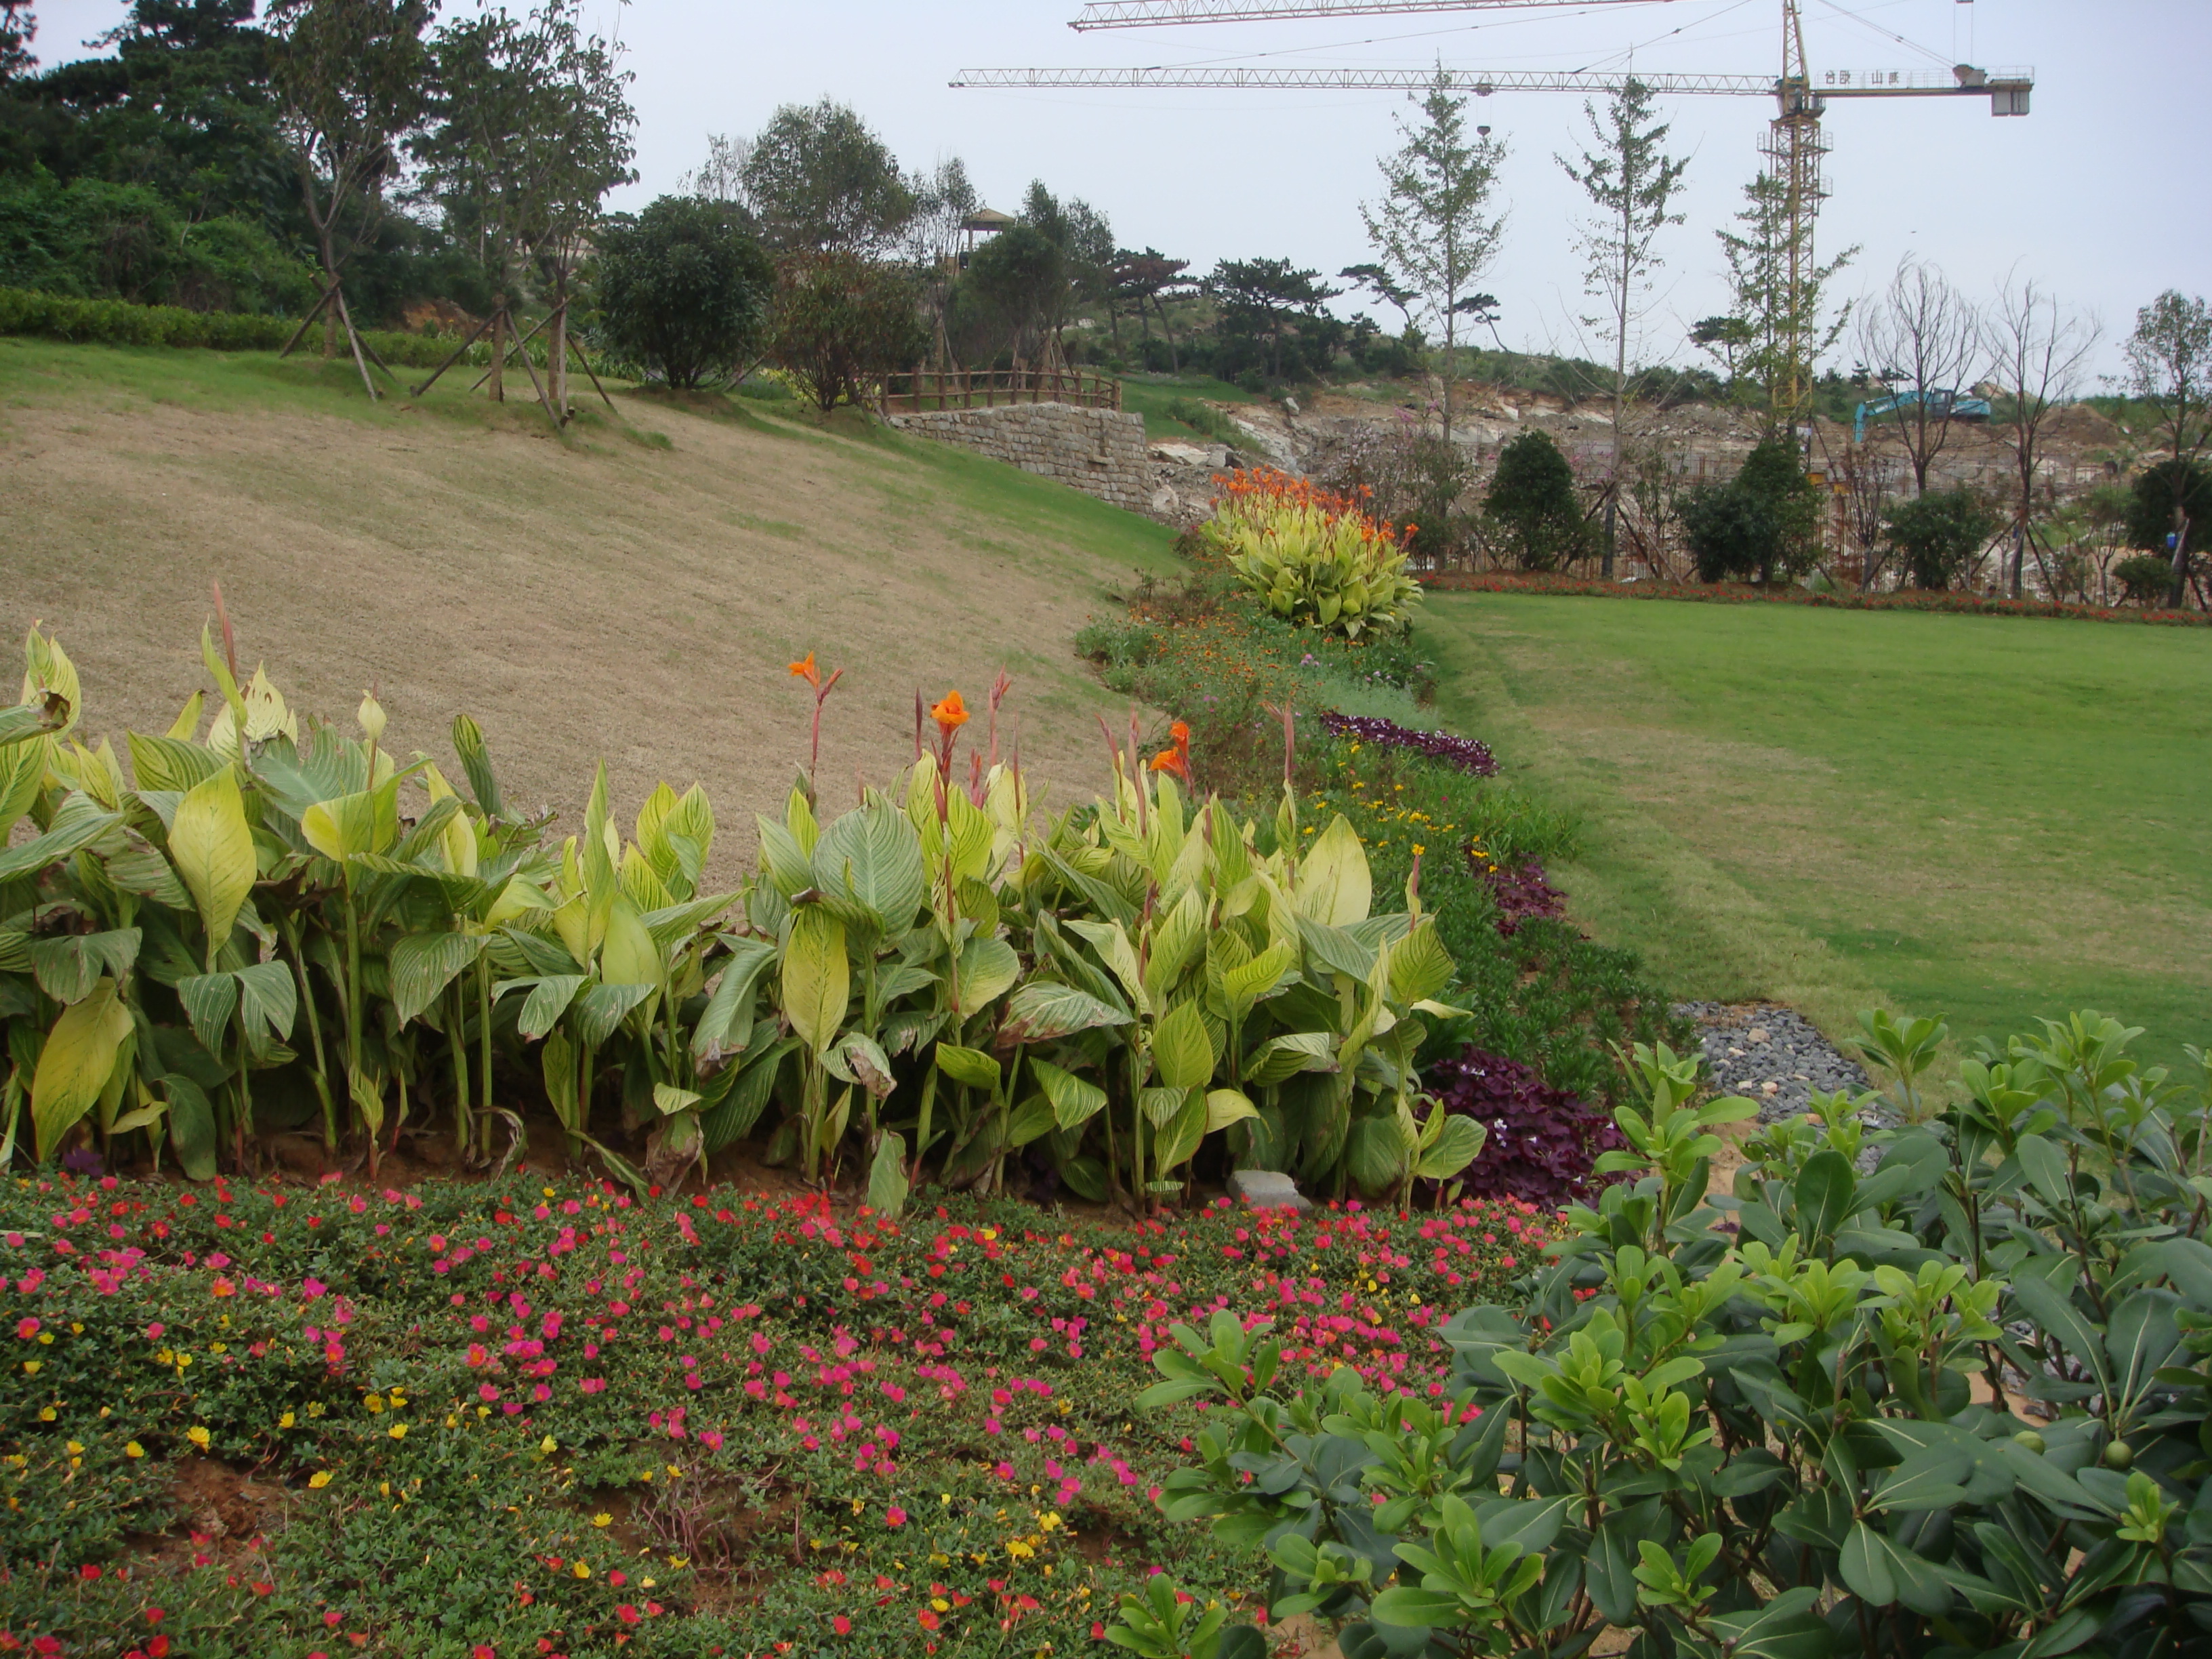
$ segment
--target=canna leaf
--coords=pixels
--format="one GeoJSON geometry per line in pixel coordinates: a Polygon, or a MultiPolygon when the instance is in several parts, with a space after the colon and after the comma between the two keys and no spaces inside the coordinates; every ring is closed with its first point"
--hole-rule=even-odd
{"type": "Polygon", "coordinates": [[[793,1029],[817,1054],[826,1048],[843,1021],[851,988],[843,924],[820,907],[809,904],[794,912],[789,939],[785,947],[781,977],[781,995],[784,1012],[793,1029]]]}
{"type": "Polygon", "coordinates": [[[130,1007],[118,996],[115,981],[103,977],[83,999],[64,1009],[40,1048],[32,1083],[32,1107],[38,1156],[43,1160],[50,1157],[63,1136],[87,1115],[106,1090],[125,1042],[135,1033],[130,1007]]]}
{"type": "Polygon", "coordinates": [[[1041,1043],[1095,1028],[1129,1024],[1131,1015],[1073,987],[1034,979],[1015,989],[1000,1032],[1001,1043],[1041,1043]]]}
{"type": "Polygon", "coordinates": [[[387,969],[392,1007],[403,1028],[428,1008],[459,974],[480,957],[485,937],[449,932],[404,934],[393,941],[387,954],[387,969]]]}
{"type": "Polygon", "coordinates": [[[31,969],[40,989],[53,1000],[67,1005],[79,1002],[90,994],[104,973],[119,983],[131,972],[143,936],[140,929],[130,928],[87,935],[68,934],[29,941],[27,952],[31,969]]]}

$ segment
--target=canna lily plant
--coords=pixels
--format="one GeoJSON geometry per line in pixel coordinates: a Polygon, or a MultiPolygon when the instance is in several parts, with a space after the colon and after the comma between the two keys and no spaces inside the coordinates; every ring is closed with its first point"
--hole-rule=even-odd
{"type": "MultiPolygon", "coordinates": [[[[407,1134],[446,1137],[464,1165],[519,1154],[526,1116],[543,1109],[568,1146],[636,1185],[674,1182],[748,1135],[819,1183],[858,1168],[872,1206],[895,1213],[921,1182],[997,1192],[1049,1173],[1082,1196],[1149,1208],[1191,1187],[1201,1164],[1290,1169],[1316,1189],[1383,1193],[1463,1168],[1480,1144],[1473,1124],[1422,1108],[1416,1060],[1431,1018],[1449,1016],[1454,966],[1411,885],[1403,911],[1376,912],[1364,850],[1346,822],[1304,827],[1288,787],[1272,824],[1189,796],[1189,730],[1178,722],[1158,752],[1115,741],[1109,797],[1048,818],[1036,809],[1014,739],[1001,754],[1002,676],[988,697],[988,735],[968,743],[975,714],[957,690],[917,706],[915,763],[902,781],[825,821],[809,775],[759,826],[752,878],[724,891],[711,880],[717,820],[702,790],[656,787],[623,835],[599,770],[578,831],[558,842],[506,805],[480,729],[456,718],[447,757],[397,752],[374,693],[344,730],[295,712],[263,669],[242,675],[227,617],[202,638],[210,693],[196,693],[167,732],[85,745],[78,675],[58,642],[33,631],[20,703],[0,714],[0,831],[30,823],[0,855],[0,1158],[52,1158],[84,1140],[174,1162],[195,1179],[254,1164],[270,1133],[319,1126],[329,1160],[375,1166],[407,1134]]],[[[807,673],[817,720],[838,674],[807,673]]]]}

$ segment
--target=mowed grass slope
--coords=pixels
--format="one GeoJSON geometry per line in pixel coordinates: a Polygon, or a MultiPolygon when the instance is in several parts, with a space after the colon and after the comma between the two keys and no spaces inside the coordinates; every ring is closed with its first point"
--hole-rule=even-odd
{"type": "Polygon", "coordinates": [[[1587,855],[1562,873],[1578,920],[1603,939],[1641,951],[1656,979],[1683,996],[1789,1000],[1838,1034],[1871,1002],[1947,1015],[1961,1039],[2031,1028],[2033,1018],[2092,1006],[2148,1028],[2145,1049],[2175,1063],[2184,1043],[2212,1044],[2212,638],[2198,630],[1968,617],[1514,596],[1437,595],[1427,626],[1443,668],[1444,711],[1587,816],[1587,855]]]}
{"type": "Polygon", "coordinates": [[[994,673],[1011,672],[1024,758],[1059,804],[1089,797],[1103,770],[1093,710],[1116,706],[1071,652],[1073,632],[1134,569],[1170,568],[1170,531],[1059,486],[959,451],[870,428],[848,412],[828,426],[715,398],[684,406],[617,390],[614,416],[584,388],[580,421],[556,437],[523,382],[495,407],[451,375],[422,402],[367,403],[351,363],[201,352],[116,349],[0,339],[0,623],[17,638],[37,619],[58,635],[83,672],[88,732],[161,731],[204,677],[197,642],[219,579],[247,666],[261,659],[296,707],[343,719],[374,684],[392,714],[392,741],[441,753],[452,714],[466,710],[485,728],[511,800],[579,816],[596,758],[629,810],[657,780],[704,782],[719,811],[732,860],[751,842],[751,812],[776,808],[805,757],[810,697],[786,665],[807,652],[848,670],[823,722],[823,793],[832,805],[891,780],[912,757],[913,694],[960,687],[979,710],[994,673]]]}

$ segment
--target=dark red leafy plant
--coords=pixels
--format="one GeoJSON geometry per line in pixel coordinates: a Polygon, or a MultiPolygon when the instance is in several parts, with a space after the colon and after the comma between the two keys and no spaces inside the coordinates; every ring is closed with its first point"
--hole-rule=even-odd
{"type": "Polygon", "coordinates": [[[1483,1151],[1458,1179],[1463,1195],[1518,1199],[1548,1211],[1588,1197],[1593,1188],[1592,1168],[1599,1154],[1625,1144],[1612,1119],[1566,1092],[1546,1085],[1540,1073],[1526,1065],[1471,1047],[1426,1073],[1440,1109],[1475,1118],[1487,1135],[1483,1151]]]}
{"type": "Polygon", "coordinates": [[[1564,915],[1565,896],[1548,883],[1542,865],[1534,860],[1512,866],[1494,866],[1477,859],[1478,866],[1498,908],[1498,932],[1510,938],[1524,921],[1564,915]]]}
{"type": "Polygon", "coordinates": [[[1499,767],[1490,748],[1480,740],[1437,731],[1415,731],[1382,717],[1349,716],[1327,711],[1321,715],[1323,728],[1333,736],[1349,737],[1357,741],[1409,749],[1477,776],[1494,776],[1499,767]]]}

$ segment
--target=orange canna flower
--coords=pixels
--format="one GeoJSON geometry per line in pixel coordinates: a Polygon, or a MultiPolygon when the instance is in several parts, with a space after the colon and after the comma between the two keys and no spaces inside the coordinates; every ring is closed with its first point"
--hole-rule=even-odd
{"type": "Polygon", "coordinates": [[[969,720],[969,714],[957,690],[952,690],[930,708],[931,717],[936,723],[944,735],[949,738],[952,732],[969,720]]]}
{"type": "Polygon", "coordinates": [[[820,683],[819,671],[816,664],[814,653],[810,651],[803,659],[788,664],[788,672],[793,677],[804,678],[811,685],[818,686],[820,683]]]}

